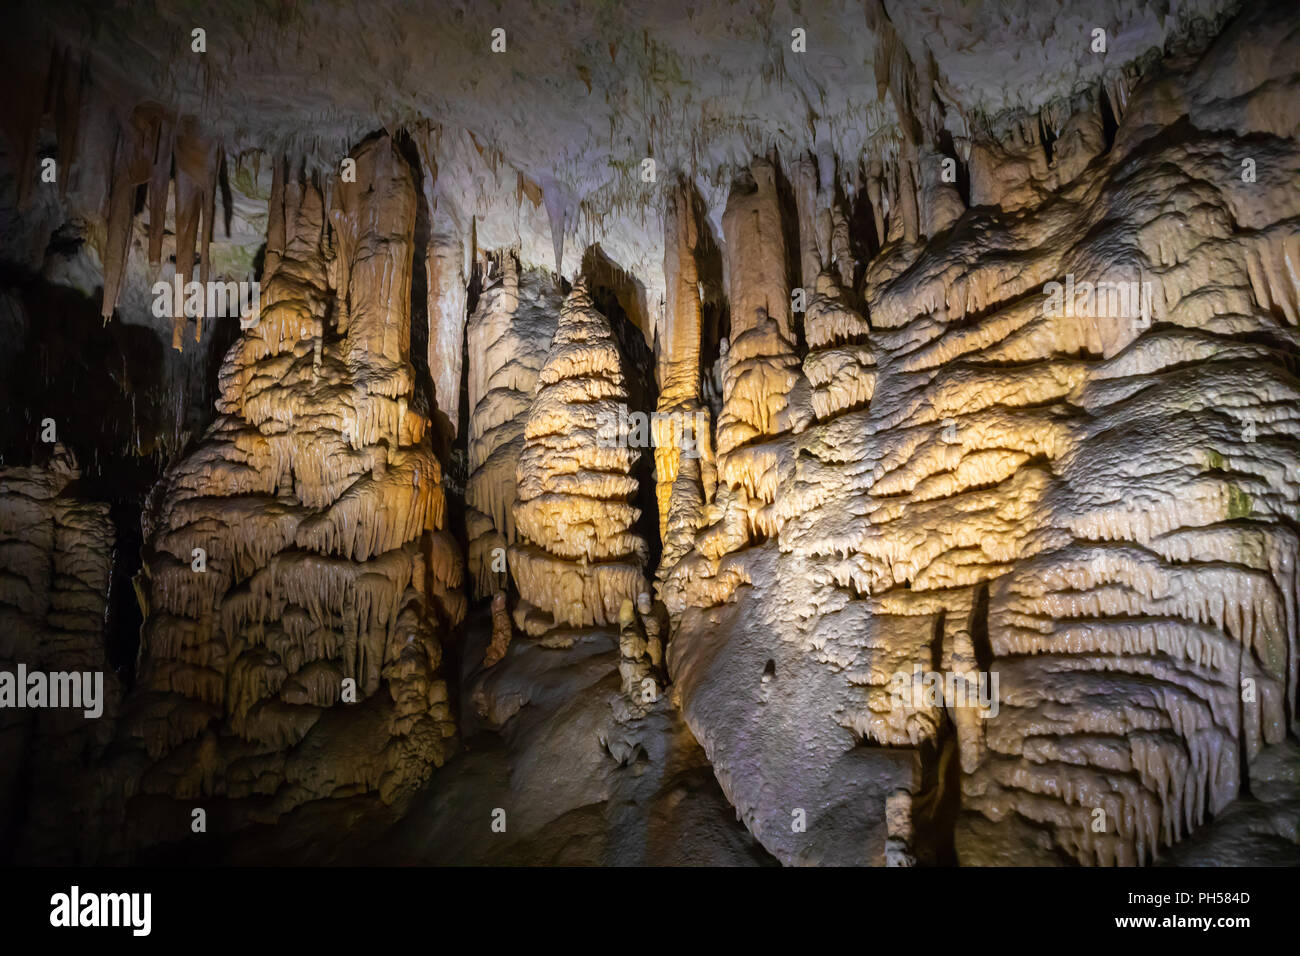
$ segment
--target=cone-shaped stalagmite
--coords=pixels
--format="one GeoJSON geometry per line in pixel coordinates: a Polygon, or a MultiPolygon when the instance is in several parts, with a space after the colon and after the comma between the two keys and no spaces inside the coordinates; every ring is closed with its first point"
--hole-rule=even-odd
{"type": "Polygon", "coordinates": [[[518,461],[518,496],[513,511],[521,540],[510,549],[510,567],[522,597],[515,616],[522,629],[536,636],[555,626],[582,627],[616,625],[625,600],[635,603],[648,590],[643,574],[647,546],[633,528],[641,513],[631,503],[638,486],[630,471],[641,452],[627,433],[627,397],[620,354],[606,318],[594,308],[581,280],[565,301],[550,353],[537,379],[537,390],[527,418],[524,447],[518,461]]]}

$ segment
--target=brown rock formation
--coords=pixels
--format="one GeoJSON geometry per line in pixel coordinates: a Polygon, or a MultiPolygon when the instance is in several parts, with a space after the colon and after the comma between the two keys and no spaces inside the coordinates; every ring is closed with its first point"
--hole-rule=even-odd
{"type": "MultiPolygon", "coordinates": [[[[76,863],[97,857],[106,831],[95,810],[98,765],[110,740],[122,689],[108,662],[104,638],[105,616],[115,535],[106,504],[82,500],[74,488],[81,474],[70,452],[58,445],[46,466],[0,469],[0,670],[16,682],[20,667],[46,676],[41,703],[24,705],[0,692],[0,820],[0,835],[15,840],[20,858],[47,863],[76,863]],[[56,674],[73,676],[81,705],[53,708],[56,674]],[[23,819],[26,825],[20,835],[8,833],[8,823],[23,819]]],[[[15,686],[8,689],[23,694],[29,688],[15,686]]]]}
{"type": "Polygon", "coordinates": [[[372,793],[387,805],[402,801],[448,756],[454,730],[439,669],[441,632],[464,612],[454,596],[460,571],[458,554],[437,542],[444,515],[440,470],[425,437],[429,422],[410,407],[409,298],[416,197],[409,168],[383,137],[356,151],[356,183],[337,182],[328,221],[320,188],[277,169],[261,320],[232,347],[223,366],[219,417],[197,449],[168,473],[146,518],[147,557],[142,588],[146,611],[138,684],[127,707],[125,733],[147,753],[133,789],[199,803],[212,799],[233,801],[231,824],[274,820],[311,800],[372,793]]]}
{"type": "Polygon", "coordinates": [[[510,567],[522,598],[514,613],[520,628],[537,637],[555,626],[584,627],[617,624],[624,601],[635,601],[648,589],[643,574],[647,546],[633,528],[641,512],[630,503],[638,488],[630,470],[641,452],[630,444],[625,425],[620,428],[620,406],[625,420],[627,397],[619,352],[605,317],[594,308],[581,281],[565,301],[550,352],[537,378],[537,390],[526,421],[524,446],[518,461],[518,495],[513,514],[522,539],[510,549],[510,567]]]}

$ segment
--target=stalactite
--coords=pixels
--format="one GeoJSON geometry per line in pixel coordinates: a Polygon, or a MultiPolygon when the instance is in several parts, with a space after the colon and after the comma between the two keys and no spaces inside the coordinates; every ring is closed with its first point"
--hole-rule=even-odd
{"type": "MultiPolygon", "coordinates": [[[[200,281],[206,281],[206,251],[211,225],[217,158],[216,146],[200,132],[196,117],[183,115],[177,123],[174,152],[175,170],[175,222],[176,234],[175,271],[186,283],[193,279],[196,243],[200,246],[200,281]]],[[[173,317],[173,348],[181,351],[186,320],[183,310],[179,309],[173,317]]],[[[202,316],[195,317],[196,340],[202,316]]]]}
{"type": "Polygon", "coordinates": [[[64,50],[54,108],[57,143],[57,168],[64,172],[59,179],[60,197],[66,199],[72,166],[77,157],[80,131],[80,113],[82,106],[82,90],[88,68],[86,58],[75,58],[70,48],[64,50]]]}
{"type": "Polygon", "coordinates": [[[46,101],[46,93],[50,78],[47,72],[52,63],[57,67],[53,51],[42,49],[33,56],[29,51],[18,52],[13,46],[19,38],[12,34],[6,39],[7,61],[14,65],[0,117],[16,162],[16,183],[18,207],[26,210],[33,189],[39,180],[37,157],[41,120],[46,101]],[[38,68],[32,67],[37,63],[43,64],[38,68]]]}
{"type": "MultiPolygon", "coordinates": [[[[0,710],[0,740],[23,773],[0,781],[0,801],[32,821],[18,852],[45,860],[47,837],[67,831],[77,859],[126,857],[150,843],[223,854],[379,823],[416,810],[382,845],[420,855],[466,807],[510,807],[509,837],[490,830],[496,860],[525,861],[530,840],[570,861],[693,846],[712,820],[676,841],[661,807],[720,783],[718,805],[782,863],[1184,863],[1202,836],[1217,855],[1293,842],[1295,737],[1300,730],[1300,211],[1295,14],[1252,4],[1119,17],[1100,57],[1074,25],[1003,4],[1001,25],[1033,41],[1009,50],[974,12],[872,1],[800,14],[810,55],[773,42],[771,16],[693,11],[693,36],[726,27],[728,43],[679,63],[678,35],[603,6],[610,61],[580,63],[592,44],[555,45],[548,84],[511,69],[538,48],[521,13],[495,86],[459,76],[457,56],[366,58],[366,39],[402,37],[422,17],[456,39],[464,16],[376,9],[363,31],[308,17],[286,44],[259,21],[243,41],[174,62],[140,30],[24,29],[0,38],[13,74],[1,111],[14,207],[0,231],[11,293],[0,292],[0,328],[17,342],[48,343],[19,299],[70,311],[102,271],[102,316],[140,307],[142,271],[154,282],[175,236],[175,278],[189,281],[256,261],[262,151],[272,165],[258,321],[225,350],[208,419],[158,382],[206,391],[208,349],[166,355],[158,379],[131,362],[64,370],[43,345],[17,383],[15,460],[46,413],[89,449],[84,477],[63,446],[35,446],[37,465],[0,467],[0,659],[106,671],[114,531],[100,488],[128,518],[134,493],[66,404],[85,406],[88,368],[130,393],[128,449],[163,469],[144,502],[138,669],[110,724],[0,710]],[[291,83],[324,50],[368,67],[306,88],[291,83]],[[474,755],[428,780],[456,748],[453,701],[474,719],[474,755]],[[45,803],[40,789],[92,794],[93,814],[45,803]],[[177,821],[201,805],[218,831],[196,842],[177,821]],[[652,444],[659,541],[643,493],[645,445],[652,444]],[[450,448],[464,487],[448,502],[439,456],[450,448]],[[426,309],[427,354],[411,356],[411,321],[426,309]],[[349,153],[356,181],[337,175],[356,130],[379,129],[349,153]],[[448,693],[442,649],[454,639],[458,686],[448,693]],[[215,233],[218,185],[231,229],[215,233]],[[58,188],[40,176],[52,144],[58,188]],[[224,144],[240,144],[227,182],[224,144]]],[[[152,314],[108,328],[148,358],[152,314]]],[[[175,307],[173,346],[211,318],[175,307]]]]}
{"type": "Polygon", "coordinates": [[[465,257],[464,240],[453,222],[435,210],[426,261],[426,273],[428,285],[428,365],[434,377],[435,395],[439,410],[445,414],[453,436],[458,426],[461,376],[465,333],[468,277],[463,272],[465,257]]]}
{"type": "Polygon", "coordinates": [[[810,156],[795,161],[792,171],[793,184],[798,216],[799,258],[801,271],[800,284],[810,288],[822,270],[823,264],[818,246],[818,177],[815,163],[810,156]]]}
{"type": "Polygon", "coordinates": [[[285,181],[287,161],[284,156],[276,156],[272,159],[273,175],[268,207],[268,232],[264,265],[264,279],[268,281],[276,272],[284,254],[286,243],[285,181]]]}
{"type": "Polygon", "coordinates": [[[879,246],[885,246],[887,235],[883,202],[884,200],[882,183],[883,179],[883,166],[879,159],[873,158],[868,167],[866,187],[874,222],[876,239],[879,246]]]}
{"type": "Polygon", "coordinates": [[[162,117],[162,109],[153,104],[143,104],[133,111],[129,125],[120,134],[114,166],[104,261],[104,283],[101,314],[107,321],[116,307],[126,266],[137,189],[148,181],[152,165],[154,144],[162,117]]]}
{"type": "Polygon", "coordinates": [[[790,290],[786,276],[784,236],[772,165],[762,160],[753,162],[748,173],[734,186],[723,217],[732,307],[731,341],[724,370],[723,405],[717,425],[717,465],[719,479],[738,492],[735,503],[747,511],[749,522],[757,522],[760,533],[769,520],[765,508],[772,503],[781,474],[793,466],[793,447],[788,438],[802,430],[812,418],[807,384],[796,356],[790,290]]]}
{"type": "Polygon", "coordinates": [[[158,124],[148,185],[149,230],[148,235],[148,261],[152,276],[156,276],[161,266],[162,250],[166,216],[166,201],[168,197],[168,187],[172,177],[174,118],[169,114],[164,113],[158,124]]]}
{"type": "Polygon", "coordinates": [[[700,278],[696,257],[701,235],[693,190],[683,184],[671,193],[665,213],[664,268],[667,289],[657,417],[652,422],[660,535],[665,545],[660,567],[666,571],[689,546],[690,536],[703,520],[702,507],[716,482],[709,413],[700,396],[700,347],[701,325],[700,278]],[[683,456],[695,462],[682,472],[683,456]]]}

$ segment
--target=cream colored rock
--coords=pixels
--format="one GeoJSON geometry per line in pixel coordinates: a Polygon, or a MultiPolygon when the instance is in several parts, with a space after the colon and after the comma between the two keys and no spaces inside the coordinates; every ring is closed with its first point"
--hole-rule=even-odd
{"type": "MultiPolygon", "coordinates": [[[[1013,142],[977,141],[970,159],[974,209],[932,243],[913,230],[906,205],[887,227],[893,242],[868,266],[864,291],[871,326],[845,306],[824,274],[805,321],[807,376],[817,421],[773,442],[785,392],[770,358],[751,388],[736,376],[745,361],[772,354],[734,312],[728,405],[719,424],[719,495],[704,507],[712,519],[663,585],[676,633],[668,653],[675,694],[737,809],[764,845],[786,862],[850,862],[840,847],[858,847],[858,863],[923,857],[932,792],[898,775],[891,754],[930,753],[961,793],[955,846],[961,863],[1147,864],[1227,810],[1297,723],[1297,540],[1292,525],[1300,503],[1300,394],[1291,373],[1299,283],[1282,265],[1297,234],[1300,195],[1280,172],[1249,181],[1240,174],[1246,135],[1271,169],[1295,168],[1294,108],[1279,108],[1270,90],[1295,78],[1277,53],[1253,53],[1252,86],[1215,78],[1215,64],[1243,56],[1232,44],[1270,42],[1249,18],[1198,67],[1176,64],[1125,99],[1113,148],[1103,156],[1095,99],[1050,120],[1060,146],[1049,156],[1030,118],[1013,142]],[[924,675],[999,678],[989,705],[921,693],[924,675]],[[791,836],[788,806],[821,805],[820,835],[791,836]],[[1190,140],[1166,134],[1190,112],[1213,120],[1190,140]],[[752,726],[788,727],[776,740],[752,726]]],[[[769,276],[742,229],[773,220],[729,211],[732,303],[752,301],[747,276],[769,276]]],[[[890,181],[881,168],[880,194],[906,194],[906,167],[890,181]]],[[[784,317],[776,315],[764,340],[778,343],[784,317]]],[[[758,230],[759,240],[779,249],[779,232],[758,230]]]]}
{"type": "Polygon", "coordinates": [[[443,533],[444,501],[440,470],[427,441],[428,421],[410,407],[409,304],[416,197],[410,169],[385,137],[356,150],[357,182],[337,182],[328,216],[320,190],[293,177],[278,177],[261,321],[232,346],[222,369],[220,415],[199,447],[167,473],[146,519],[146,562],[140,583],[146,609],[137,682],[122,723],[123,745],[145,748],[149,762],[127,791],[192,800],[215,796],[237,802],[231,826],[277,819],[307,802],[349,793],[373,795],[386,804],[401,803],[449,755],[455,730],[440,672],[442,632],[464,616],[460,549],[443,533]]]}
{"type": "Polygon", "coordinates": [[[500,272],[482,295],[468,325],[470,429],[469,434],[469,479],[465,498],[471,510],[466,520],[470,533],[470,571],[478,598],[489,596],[507,583],[506,550],[516,539],[514,510],[517,462],[524,443],[523,431],[539,372],[547,357],[562,301],[550,277],[535,269],[520,274],[512,252],[501,256],[500,272]]]}
{"type": "Polygon", "coordinates": [[[689,547],[691,539],[703,522],[703,504],[713,494],[716,481],[710,415],[702,400],[700,356],[701,321],[700,276],[697,260],[701,225],[696,207],[698,201],[692,189],[681,185],[671,193],[665,217],[665,251],[664,270],[667,291],[664,346],[660,355],[660,389],[657,413],[652,424],[660,536],[665,548],[660,563],[661,573],[668,571],[689,547]]]}
{"type": "Polygon", "coordinates": [[[520,628],[536,637],[555,626],[586,627],[616,624],[625,601],[634,601],[647,590],[643,570],[647,545],[634,528],[641,511],[630,503],[638,486],[630,471],[641,452],[629,444],[626,426],[619,426],[621,406],[626,421],[626,393],[621,356],[606,318],[595,309],[581,281],[566,299],[548,357],[537,378],[537,387],[524,430],[524,445],[517,464],[518,494],[513,513],[521,540],[510,548],[510,568],[522,598],[514,613],[520,628]]]}

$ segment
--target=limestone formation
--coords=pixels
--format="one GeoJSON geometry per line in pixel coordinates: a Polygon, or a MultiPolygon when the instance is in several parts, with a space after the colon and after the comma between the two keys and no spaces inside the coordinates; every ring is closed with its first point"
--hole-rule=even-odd
{"type": "Polygon", "coordinates": [[[560,297],[549,277],[535,269],[520,275],[513,255],[507,250],[468,323],[470,425],[468,458],[471,471],[466,494],[470,568],[477,598],[493,594],[506,583],[506,549],[516,541],[514,506],[516,491],[516,466],[524,441],[524,427],[539,372],[547,358],[559,313],[560,297]]]}
{"type": "Polygon", "coordinates": [[[504,591],[499,591],[493,595],[491,603],[492,627],[492,636],[483,660],[483,667],[488,668],[501,661],[506,655],[513,633],[513,627],[507,607],[506,595],[504,591]]]}
{"type": "Polygon", "coordinates": [[[108,663],[104,634],[115,533],[105,504],[80,498],[76,489],[81,470],[68,450],[58,444],[44,466],[0,469],[0,669],[9,677],[24,672],[46,674],[42,700],[29,700],[28,708],[53,704],[61,674],[75,680],[77,705],[48,709],[15,709],[16,699],[5,699],[0,715],[0,745],[3,749],[0,789],[1,836],[14,842],[23,861],[78,863],[97,857],[106,832],[86,794],[96,793],[98,767],[110,739],[123,689],[108,663]],[[25,830],[15,833],[12,823],[25,817],[25,830]],[[98,674],[98,684],[82,679],[98,674]]]}
{"type": "Polygon", "coordinates": [[[438,543],[445,509],[439,466],[427,443],[428,420],[410,406],[409,299],[416,197],[410,169],[382,136],[355,152],[356,182],[336,182],[328,211],[320,187],[285,166],[277,166],[261,320],[234,343],[223,366],[219,416],[199,446],[164,477],[146,517],[146,562],[140,587],[145,614],[138,679],[123,720],[124,744],[140,747],[141,757],[121,772],[140,775],[127,792],[187,799],[222,798],[237,806],[231,823],[277,820],[309,801],[370,793],[389,805],[405,799],[450,752],[454,727],[440,670],[441,637],[464,613],[452,594],[459,585],[460,555],[438,543]]]}
{"type": "MultiPolygon", "coordinates": [[[[1225,810],[1251,780],[1263,748],[1282,743],[1297,721],[1296,534],[1300,424],[1293,373],[1296,277],[1280,266],[1296,236],[1295,143],[1295,110],[1275,112],[1265,67],[1226,91],[1213,80],[1217,57],[1135,88],[1109,151],[1088,122],[1064,124],[1082,133],[1049,157],[1036,137],[1008,141],[1024,161],[996,160],[998,187],[979,186],[982,203],[939,240],[920,247],[907,224],[866,270],[869,327],[823,275],[805,323],[816,419],[760,492],[785,517],[775,538],[746,554],[702,534],[676,576],[681,614],[669,661],[685,713],[732,799],[766,847],[787,862],[848,862],[862,845],[896,856],[893,751],[942,764],[960,805],[954,850],[962,863],[1057,862],[1146,864],[1225,810]],[[930,673],[999,677],[996,709],[913,692],[930,673]],[[791,836],[786,806],[831,800],[816,837],[791,836]],[[793,740],[757,745],[745,722],[791,720],[793,740]],[[1255,178],[1240,175],[1246,135],[1272,172],[1255,178]],[[1173,138],[1166,131],[1188,112],[1204,124],[1173,138]],[[737,690],[776,676],[737,708],[737,690]],[[881,799],[879,817],[855,809],[881,799]]],[[[735,475],[723,426],[737,419],[725,413],[719,428],[719,475],[735,475]]],[[[923,775],[901,786],[918,805],[937,796],[923,775]]]]}
{"type": "Polygon", "coordinates": [[[475,4],[283,4],[247,17],[205,17],[204,50],[183,48],[190,22],[166,3],[26,5],[0,34],[11,94],[0,105],[0,468],[0,862],[1212,866],[1300,862],[1300,16],[1294,5],[1229,0],[783,4],[533,4],[502,0],[486,22],[475,4]],[[100,712],[14,704],[12,673],[101,676],[100,712]],[[260,290],[252,312],[213,309],[215,287],[239,279],[260,290]]]}
{"type": "Polygon", "coordinates": [[[636,602],[647,589],[643,571],[647,555],[646,543],[634,529],[641,511],[630,503],[638,487],[631,468],[641,454],[620,422],[627,420],[627,397],[620,355],[606,318],[594,308],[582,282],[577,283],[565,301],[547,360],[538,375],[536,390],[524,430],[524,443],[517,465],[518,492],[513,515],[521,538],[510,550],[510,568],[521,597],[514,614],[520,628],[536,637],[557,626],[584,627],[618,624],[624,601],[636,602]]]}
{"type": "Polygon", "coordinates": [[[660,355],[658,410],[652,425],[660,535],[664,548],[660,567],[669,570],[690,547],[691,539],[702,523],[704,504],[713,495],[716,484],[716,468],[712,451],[711,417],[702,399],[700,270],[697,261],[702,236],[696,197],[688,187],[681,186],[670,194],[665,217],[665,250],[664,269],[667,292],[664,325],[664,346],[660,355]]]}

